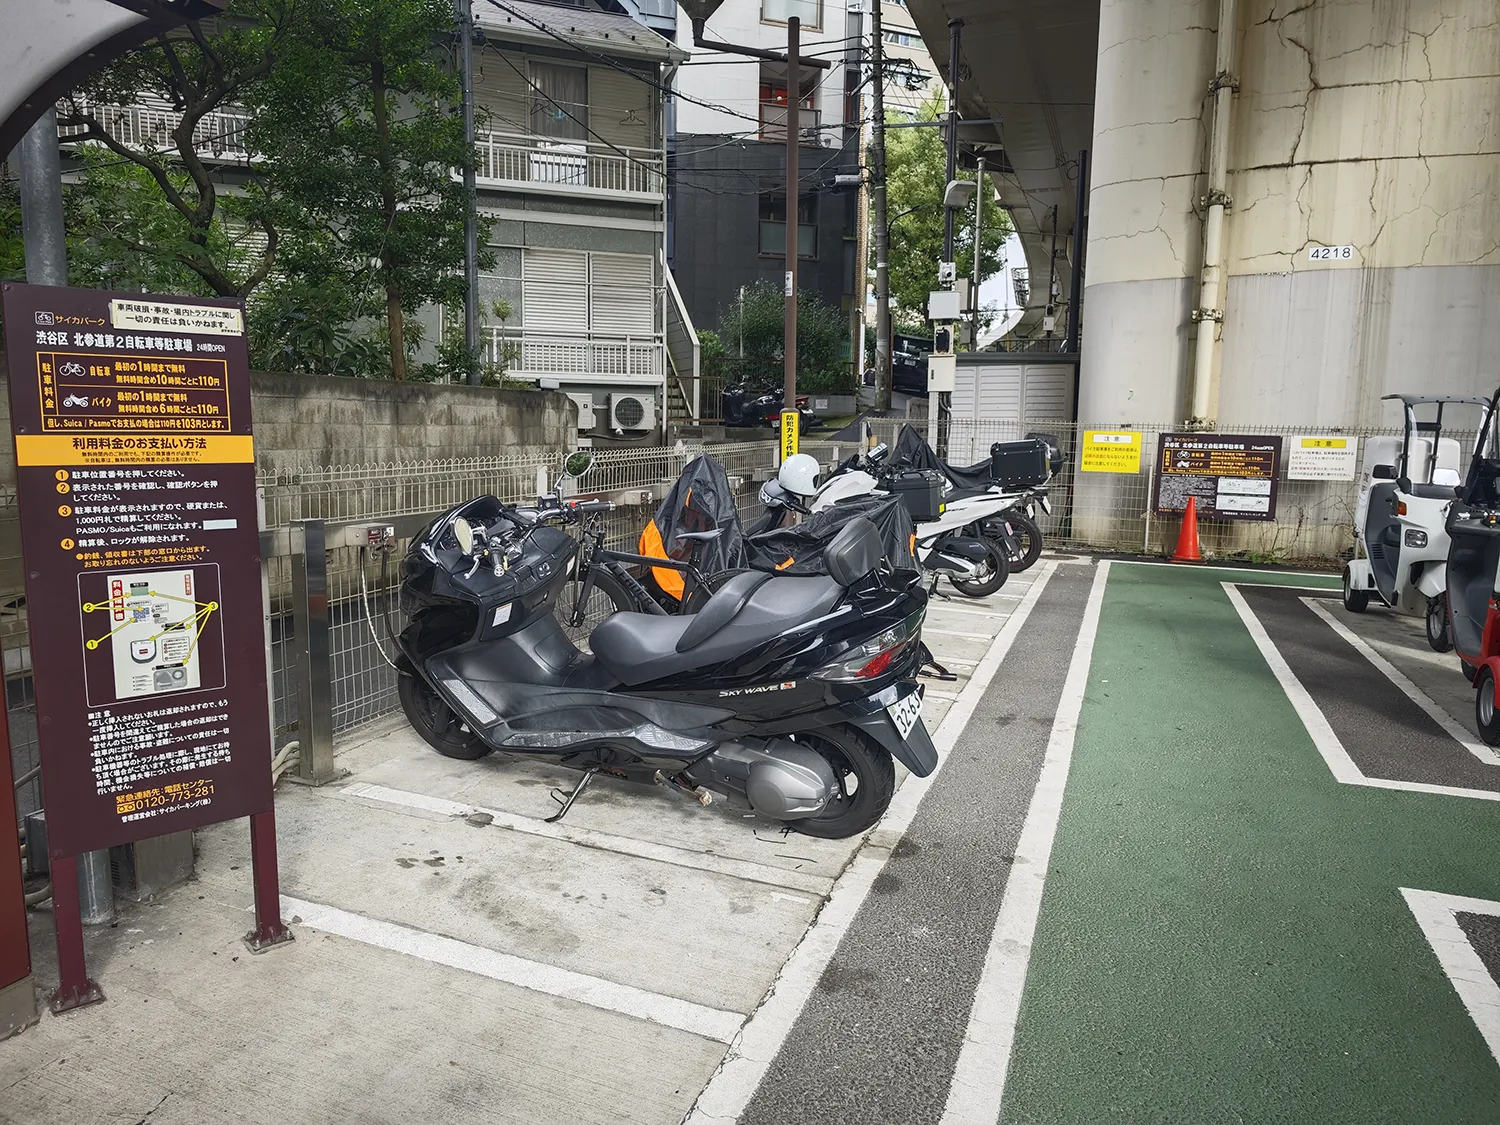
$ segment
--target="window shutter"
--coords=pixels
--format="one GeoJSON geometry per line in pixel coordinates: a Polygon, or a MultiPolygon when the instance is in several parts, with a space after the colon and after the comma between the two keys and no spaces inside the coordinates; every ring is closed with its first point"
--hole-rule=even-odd
{"type": "Polygon", "coordinates": [[[655,334],[656,302],[652,260],[649,256],[605,253],[593,253],[591,258],[590,315],[592,331],[601,336],[646,338],[655,334]]]}
{"type": "Polygon", "coordinates": [[[1027,366],[1026,376],[1023,420],[1029,423],[1060,420],[1069,418],[1072,392],[1072,373],[1070,368],[1051,366],[1027,366]]]}
{"type": "Polygon", "coordinates": [[[528,333],[583,336],[589,329],[588,256],[582,251],[541,248],[526,248],[523,259],[525,322],[528,333]]]}

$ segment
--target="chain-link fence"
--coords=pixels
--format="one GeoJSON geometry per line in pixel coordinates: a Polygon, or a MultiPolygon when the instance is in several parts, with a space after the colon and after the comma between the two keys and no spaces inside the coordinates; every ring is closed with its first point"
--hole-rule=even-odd
{"type": "MultiPolygon", "coordinates": [[[[395,675],[380,653],[387,615],[399,630],[396,596],[401,559],[410,540],[433,516],[475,495],[492,494],[507,502],[530,501],[558,470],[529,454],[499,457],[296,469],[263,474],[257,482],[263,507],[262,551],[268,612],[269,668],[276,746],[304,737],[303,698],[329,713],[328,734],[335,736],[399,709],[395,675]],[[298,647],[299,629],[308,630],[307,596],[297,599],[304,521],[316,521],[326,547],[325,694],[307,694],[305,645],[298,647]]],[[[1151,504],[1161,434],[1177,428],[1167,425],[1129,427],[1141,434],[1140,468],[1134,473],[1080,473],[1077,467],[1079,434],[1088,429],[1126,430],[1126,426],[1079,426],[1066,421],[954,422],[946,432],[946,458],[957,465],[985,461],[991,445],[1040,431],[1059,439],[1065,466],[1048,488],[1054,513],[1041,522],[1049,546],[1159,554],[1172,550],[1181,519],[1155,516],[1151,504]]],[[[1351,549],[1357,482],[1286,480],[1283,464],[1275,521],[1199,521],[1203,548],[1209,555],[1332,565],[1351,549]]],[[[0,633],[19,812],[23,815],[42,806],[28,630],[14,496],[0,494],[0,633]]],[[[585,480],[567,485],[573,492],[610,498],[618,505],[608,528],[612,544],[632,547],[650,514],[699,448],[678,447],[601,451],[585,480]]],[[[765,439],[710,446],[729,476],[741,516],[748,524],[759,512],[758,488],[776,469],[777,446],[765,439]]],[[[858,443],[803,441],[802,448],[830,466],[858,449],[858,443]]],[[[902,419],[872,422],[873,437],[893,444],[902,419]]],[[[1257,427],[1253,432],[1282,435],[1285,453],[1308,429],[1257,427]]],[[[1397,430],[1347,432],[1357,440],[1397,430]]]]}

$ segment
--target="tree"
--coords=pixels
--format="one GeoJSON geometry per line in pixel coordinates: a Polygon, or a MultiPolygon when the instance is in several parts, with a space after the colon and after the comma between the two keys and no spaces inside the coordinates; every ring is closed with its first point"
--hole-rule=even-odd
{"type": "MultiPolygon", "coordinates": [[[[892,312],[900,330],[919,324],[925,333],[925,311],[929,292],[937,287],[937,271],[943,248],[946,148],[945,129],[938,127],[892,129],[886,132],[886,177],[890,239],[889,255],[892,296],[898,307],[892,312]]],[[[1001,248],[1010,228],[1004,213],[986,199],[981,259],[981,276],[990,276],[1001,268],[1001,248]]],[[[959,213],[955,227],[955,259],[960,277],[970,275],[974,255],[972,213],[959,213]]],[[[943,114],[942,94],[936,94],[921,106],[918,121],[937,121],[943,114]]],[[[959,170],[959,178],[973,179],[976,173],[959,170]]]]}
{"type": "Polygon", "coordinates": [[[282,209],[266,179],[254,176],[240,192],[224,192],[220,175],[202,153],[242,146],[243,117],[235,112],[269,74],[296,33],[304,4],[296,0],[235,0],[211,29],[196,21],[156,39],[92,76],[83,87],[67,95],[58,122],[82,142],[83,177],[70,192],[70,232],[82,284],[121,287],[138,284],[225,297],[247,298],[269,275],[277,257],[282,209]],[[168,106],[176,121],[161,115],[155,128],[142,110],[155,105],[168,106]]]}
{"type": "Polygon", "coordinates": [[[407,317],[423,304],[461,302],[465,194],[451,172],[466,161],[458,79],[438,49],[452,41],[456,26],[450,0],[300,0],[307,8],[306,31],[289,44],[276,68],[258,89],[250,138],[265,153],[279,192],[313,218],[324,237],[306,247],[294,269],[308,280],[327,275],[357,294],[373,289],[382,301],[392,377],[407,378],[409,353],[418,337],[407,317]]]}
{"type": "MultiPolygon", "coordinates": [[[[720,312],[719,336],[729,357],[738,358],[743,344],[742,378],[749,378],[768,387],[781,385],[784,346],[785,300],[782,288],[763,279],[746,288],[742,300],[736,300],[720,312]]],[[[843,314],[823,301],[814,290],[799,288],[797,306],[797,351],[799,388],[810,391],[844,390],[849,378],[842,354],[847,335],[847,321],[843,314]]]]}

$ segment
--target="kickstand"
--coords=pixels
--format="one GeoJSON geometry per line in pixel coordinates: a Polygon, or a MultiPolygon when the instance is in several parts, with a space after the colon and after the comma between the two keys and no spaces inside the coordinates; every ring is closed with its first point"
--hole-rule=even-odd
{"type": "Polygon", "coordinates": [[[935,660],[924,641],[921,645],[921,651],[922,663],[917,674],[949,682],[957,680],[957,675],[935,660]]]}
{"type": "Polygon", "coordinates": [[[929,596],[940,598],[944,600],[952,600],[952,596],[938,589],[938,583],[940,575],[934,572],[932,578],[932,582],[929,591],[929,596]]]}
{"type": "Polygon", "coordinates": [[[562,819],[567,813],[577,799],[589,785],[594,775],[599,771],[596,767],[586,771],[571,792],[565,795],[560,790],[554,789],[550,792],[552,799],[560,804],[560,810],[552,816],[543,819],[545,823],[553,823],[562,819]]]}

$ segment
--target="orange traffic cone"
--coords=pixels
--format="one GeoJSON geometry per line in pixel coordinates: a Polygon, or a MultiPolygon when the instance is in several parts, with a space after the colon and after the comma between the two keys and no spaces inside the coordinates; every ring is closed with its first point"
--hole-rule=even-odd
{"type": "Polygon", "coordinates": [[[1199,550],[1196,508],[1196,498],[1190,495],[1184,513],[1182,525],[1175,553],[1171,557],[1172,562],[1201,563],[1202,559],[1199,550]]]}

